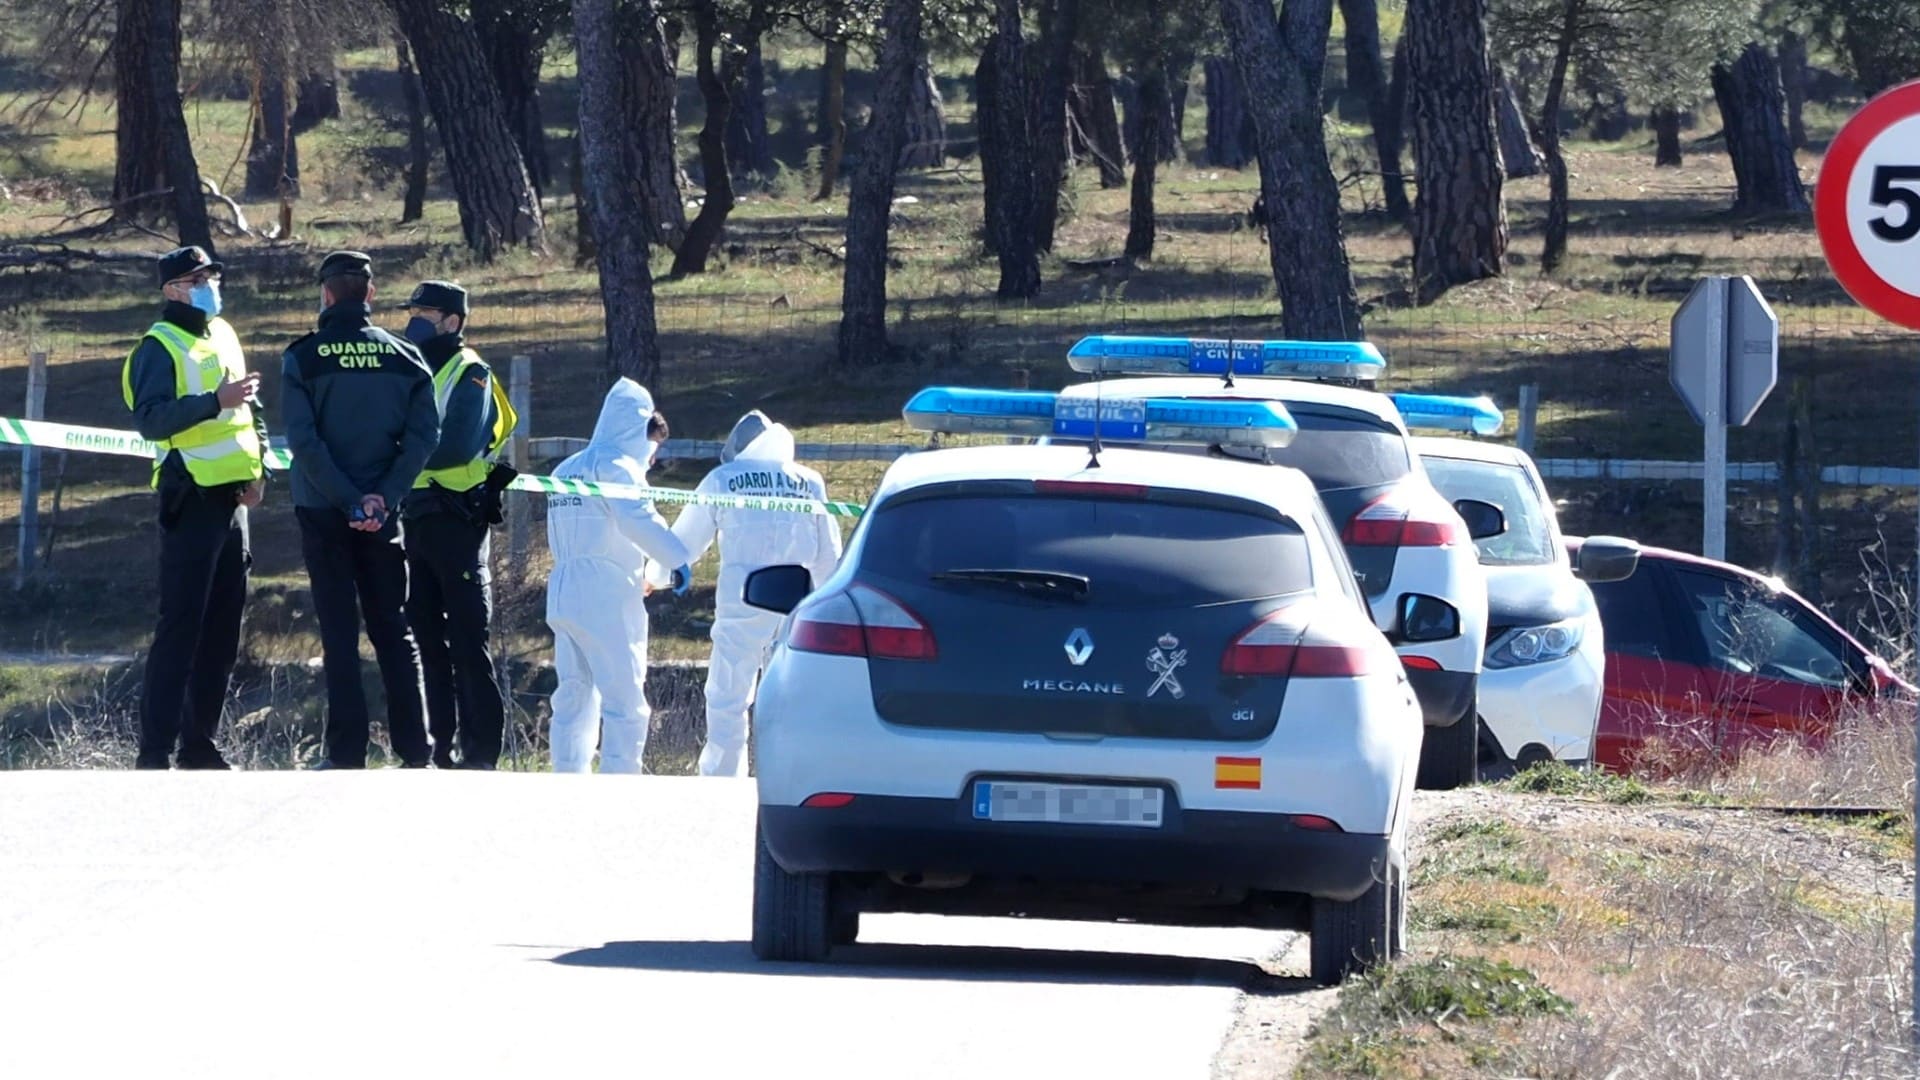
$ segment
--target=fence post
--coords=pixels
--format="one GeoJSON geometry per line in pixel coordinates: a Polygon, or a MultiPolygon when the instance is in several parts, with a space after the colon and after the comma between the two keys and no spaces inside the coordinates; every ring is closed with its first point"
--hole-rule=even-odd
{"type": "MultiPolygon", "coordinates": [[[[31,446],[22,448],[21,504],[15,582],[16,591],[23,589],[35,572],[39,548],[39,523],[38,504],[41,482],[41,450],[31,446]]],[[[29,355],[28,381],[23,416],[29,420],[43,420],[47,385],[47,354],[43,351],[32,351],[29,355]]]]}
{"type": "MultiPolygon", "coordinates": [[[[525,472],[530,469],[531,409],[531,357],[526,355],[513,355],[510,360],[509,399],[519,418],[519,423],[509,440],[509,463],[516,471],[525,472]]],[[[511,500],[508,513],[509,549],[516,571],[522,570],[530,550],[532,506],[530,493],[516,491],[509,493],[511,500]]]]}
{"type": "Polygon", "coordinates": [[[1524,453],[1532,457],[1534,446],[1537,417],[1539,389],[1537,384],[1525,384],[1519,389],[1518,424],[1516,436],[1516,446],[1524,453]]]}

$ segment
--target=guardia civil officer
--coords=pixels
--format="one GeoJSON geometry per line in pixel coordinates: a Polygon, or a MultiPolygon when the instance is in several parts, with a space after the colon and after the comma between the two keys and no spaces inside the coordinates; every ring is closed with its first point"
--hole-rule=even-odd
{"type": "Polygon", "coordinates": [[[458,744],[462,769],[494,769],[501,753],[504,708],[489,650],[490,593],[489,526],[502,520],[500,494],[514,471],[494,461],[518,420],[484,360],[463,339],[470,306],[468,292],[453,282],[427,281],[417,286],[410,298],[405,336],[419,348],[433,375],[434,396],[441,416],[440,442],[402,505],[410,583],[406,612],[421,653],[434,766],[455,768],[454,749],[458,744]]]}
{"type": "Polygon", "coordinates": [[[220,317],[222,266],[196,245],[163,254],[156,268],[164,302],[163,312],[123,363],[123,396],[141,436],[159,445],[152,483],[158,494],[160,587],[159,617],[144,671],[137,768],[166,769],[174,757],[180,769],[228,769],[214,742],[238,648],[250,564],[248,510],[261,502],[265,481],[262,452],[268,441],[256,393],[260,376],[249,372],[236,332],[220,317]]]}
{"type": "Polygon", "coordinates": [[[323,649],[328,708],[325,727],[326,759],[318,768],[364,768],[368,754],[369,722],[358,651],[361,618],[378,660],[385,692],[391,749],[406,767],[426,767],[430,756],[423,716],[420,660],[403,612],[408,585],[398,510],[439,440],[432,374],[413,345],[371,324],[373,288],[370,258],[356,251],[330,253],[319,267],[322,307],[317,330],[293,343],[283,355],[284,415],[292,461],[292,491],[323,649]]]}

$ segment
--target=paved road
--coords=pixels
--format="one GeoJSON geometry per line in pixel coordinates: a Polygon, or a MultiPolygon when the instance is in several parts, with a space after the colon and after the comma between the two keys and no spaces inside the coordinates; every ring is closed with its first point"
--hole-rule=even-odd
{"type": "Polygon", "coordinates": [[[145,1077],[837,1076],[883,1073],[909,1077],[1206,1076],[1252,962],[1287,944],[1282,934],[897,916],[868,918],[860,944],[821,967],[759,966],[748,951],[753,799],[750,781],[412,772],[361,773],[0,773],[0,1077],[145,1077]]]}

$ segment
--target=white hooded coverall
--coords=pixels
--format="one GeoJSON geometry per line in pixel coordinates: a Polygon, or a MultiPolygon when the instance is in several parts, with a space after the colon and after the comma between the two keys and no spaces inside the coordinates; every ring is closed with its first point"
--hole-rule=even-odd
{"type": "MultiPolygon", "coordinates": [[[[834,572],[842,551],[842,537],[837,523],[829,515],[689,505],[679,514],[672,529],[696,562],[718,537],[720,559],[709,671],[705,689],[707,737],[698,765],[702,776],[745,776],[747,763],[748,711],[758,672],[784,617],[746,605],[742,597],[746,577],[755,570],[774,565],[797,564],[808,568],[816,589],[834,572]]],[[[722,464],[707,475],[696,490],[706,494],[826,499],[826,487],[819,473],[795,462],[795,440],[790,430],[755,410],[738,420],[721,451],[722,464]]]]}
{"type": "MultiPolygon", "coordinates": [[[[554,565],[548,584],[547,620],[554,633],[558,685],[551,699],[551,756],[554,772],[587,772],[599,737],[602,773],[640,773],[651,712],[643,690],[647,667],[648,617],[642,594],[650,557],[661,565],[660,578],[691,562],[686,549],[650,501],[555,494],[549,496],[547,529],[554,565]]],[[[648,390],[623,377],[608,392],[588,447],[568,458],[554,472],[555,476],[591,481],[645,485],[651,452],[646,430],[655,406],[648,390]]]]}

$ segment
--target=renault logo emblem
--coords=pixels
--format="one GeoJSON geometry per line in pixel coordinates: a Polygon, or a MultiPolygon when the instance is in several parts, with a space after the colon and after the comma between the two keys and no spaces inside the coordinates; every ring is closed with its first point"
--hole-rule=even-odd
{"type": "Polygon", "coordinates": [[[1085,628],[1075,628],[1067,638],[1064,647],[1070,663],[1075,666],[1083,666],[1094,652],[1094,642],[1085,628]]]}

